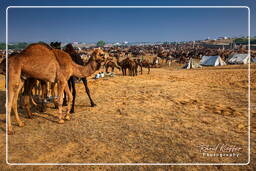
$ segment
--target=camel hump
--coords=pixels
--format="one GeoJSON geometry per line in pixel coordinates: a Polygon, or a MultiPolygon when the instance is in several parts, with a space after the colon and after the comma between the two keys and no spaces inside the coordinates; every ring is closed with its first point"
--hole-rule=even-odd
{"type": "Polygon", "coordinates": [[[39,47],[44,47],[50,50],[54,49],[49,45],[48,44],[43,42],[38,42],[40,43],[33,43],[27,46],[26,49],[30,48],[39,47]]]}
{"type": "Polygon", "coordinates": [[[52,48],[47,44],[45,43],[34,43],[32,44],[31,44],[24,49],[20,54],[23,55],[30,54],[28,55],[35,54],[33,55],[38,54],[43,54],[49,52],[47,53],[51,53],[52,48]]]}

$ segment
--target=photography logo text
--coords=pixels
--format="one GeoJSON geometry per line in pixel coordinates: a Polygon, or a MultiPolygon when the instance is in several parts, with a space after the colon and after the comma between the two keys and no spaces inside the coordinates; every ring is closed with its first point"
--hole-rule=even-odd
{"type": "Polygon", "coordinates": [[[197,146],[201,154],[205,157],[239,157],[241,153],[242,148],[235,145],[226,144],[208,145],[202,144],[197,146]]]}

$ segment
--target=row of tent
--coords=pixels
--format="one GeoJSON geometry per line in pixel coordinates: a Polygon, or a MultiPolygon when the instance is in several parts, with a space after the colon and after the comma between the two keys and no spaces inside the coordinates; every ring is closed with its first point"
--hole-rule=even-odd
{"type": "MultiPolygon", "coordinates": [[[[221,66],[226,65],[226,62],[219,56],[203,56],[200,61],[199,64],[195,63],[192,58],[189,61],[183,68],[186,69],[198,68],[204,66],[221,66]]],[[[234,54],[234,55],[230,57],[227,61],[228,64],[248,64],[250,59],[250,56],[247,54],[234,54]]],[[[256,63],[256,58],[251,58],[251,63],[256,63]]]]}

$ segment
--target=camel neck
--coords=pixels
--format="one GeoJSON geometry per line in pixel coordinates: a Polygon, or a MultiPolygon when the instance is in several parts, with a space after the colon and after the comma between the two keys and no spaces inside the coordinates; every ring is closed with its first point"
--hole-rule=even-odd
{"type": "Polygon", "coordinates": [[[74,76],[81,78],[83,77],[87,77],[91,75],[100,68],[100,64],[99,64],[94,60],[89,60],[91,61],[87,61],[89,62],[84,66],[76,64],[75,65],[73,68],[74,68],[74,76]]]}

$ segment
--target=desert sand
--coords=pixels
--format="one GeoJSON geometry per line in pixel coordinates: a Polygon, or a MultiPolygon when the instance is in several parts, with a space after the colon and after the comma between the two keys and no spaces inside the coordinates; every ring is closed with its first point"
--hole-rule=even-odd
{"type": "MultiPolygon", "coordinates": [[[[49,104],[46,113],[39,113],[36,109],[32,109],[35,116],[32,120],[27,118],[21,104],[19,110],[22,119],[25,123],[25,127],[18,127],[13,117],[15,135],[9,136],[8,147],[8,162],[13,163],[196,163],[246,163],[248,159],[248,65],[231,65],[219,67],[205,67],[201,69],[183,70],[178,66],[158,68],[152,68],[150,74],[146,74],[146,68],[143,74],[135,77],[127,76],[122,76],[120,71],[116,71],[116,76],[97,79],[88,78],[92,97],[98,106],[91,108],[82,83],[77,84],[76,113],[72,115],[72,120],[61,125],[56,122],[57,110],[53,108],[53,104],[49,104]],[[215,146],[219,144],[231,145],[241,148],[238,157],[205,157],[200,150],[200,146],[205,145],[215,146]]],[[[0,170],[16,169],[33,170],[56,169],[56,166],[10,166],[5,163],[5,111],[4,107],[5,101],[5,78],[0,75],[0,98],[1,102],[0,119],[1,123],[0,142],[1,156],[0,170]]],[[[256,64],[251,64],[251,114],[252,152],[255,152],[255,128],[256,102],[256,64]]],[[[89,168],[96,169],[119,169],[127,170],[140,168],[136,166],[74,166],[73,169],[89,168]]],[[[185,168],[185,166],[145,166],[140,169],[176,169],[185,168]]],[[[237,170],[242,169],[235,166],[207,166],[208,169],[217,170],[237,170]]],[[[242,167],[251,171],[255,166],[255,155],[251,155],[252,164],[242,167]]],[[[192,169],[196,170],[203,167],[195,165],[192,169]]],[[[69,166],[58,166],[63,169],[69,166]]]]}

